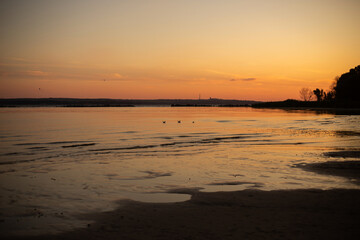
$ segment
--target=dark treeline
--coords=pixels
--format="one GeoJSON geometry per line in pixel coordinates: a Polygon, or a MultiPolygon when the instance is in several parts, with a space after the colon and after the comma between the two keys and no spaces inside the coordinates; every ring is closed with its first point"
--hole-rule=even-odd
{"type": "Polygon", "coordinates": [[[336,80],[336,85],[334,86],[335,96],[335,100],[338,101],[351,101],[359,103],[360,101],[360,65],[352,69],[347,73],[342,74],[341,77],[336,80]]]}
{"type": "Polygon", "coordinates": [[[348,72],[343,74],[339,77],[336,77],[334,81],[331,85],[329,90],[327,91],[317,88],[313,90],[306,88],[302,88],[299,93],[302,101],[294,100],[289,100],[277,102],[270,102],[255,104],[252,106],[257,107],[267,107],[272,108],[283,107],[300,108],[298,107],[313,108],[360,108],[360,65],[350,70],[348,72]]]}

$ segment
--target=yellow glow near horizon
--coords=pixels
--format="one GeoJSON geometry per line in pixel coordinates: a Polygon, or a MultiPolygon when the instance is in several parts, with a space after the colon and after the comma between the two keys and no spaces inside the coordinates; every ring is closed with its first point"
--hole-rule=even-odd
{"type": "Polygon", "coordinates": [[[260,0],[231,0],[167,1],[163,0],[105,1],[86,0],[69,1],[15,0],[1,1],[0,78],[0,98],[19,97],[140,98],[197,98],[199,93],[205,98],[212,97],[233,99],[280,100],[299,97],[298,90],[303,87],[327,89],[335,77],[360,64],[360,24],[360,0],[306,0],[302,1],[260,0]]]}

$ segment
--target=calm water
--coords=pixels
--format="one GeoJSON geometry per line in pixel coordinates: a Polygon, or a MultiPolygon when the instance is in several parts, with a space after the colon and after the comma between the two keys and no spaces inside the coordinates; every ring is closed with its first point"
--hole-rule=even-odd
{"type": "Polygon", "coordinates": [[[197,108],[137,107],[135,108],[26,108],[0,109],[0,139],[1,143],[0,158],[0,226],[3,233],[10,234],[28,233],[33,234],[61,231],[84,226],[89,222],[78,220],[78,215],[90,212],[110,210],[117,206],[114,201],[125,198],[142,201],[159,202],[183,201],[189,199],[188,195],[166,193],[175,189],[184,188],[200,188],[204,191],[229,191],[253,188],[264,190],[307,188],[360,188],[347,179],[333,176],[320,175],[293,167],[294,164],[344,159],[326,158],[321,154],[328,151],[347,150],[360,150],[360,116],[323,114],[319,115],[309,112],[287,112],[280,110],[263,110],[247,108],[197,108]]]}

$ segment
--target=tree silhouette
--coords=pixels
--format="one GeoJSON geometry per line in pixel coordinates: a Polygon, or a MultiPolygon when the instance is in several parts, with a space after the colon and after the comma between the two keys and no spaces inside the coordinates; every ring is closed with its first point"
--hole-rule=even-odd
{"type": "Polygon", "coordinates": [[[303,88],[299,91],[300,97],[300,99],[304,101],[309,101],[313,99],[313,91],[311,89],[307,88],[303,88]]]}
{"type": "Polygon", "coordinates": [[[336,86],[334,87],[335,95],[335,99],[341,101],[359,101],[360,103],[360,65],[358,65],[358,66],[354,68],[349,70],[349,72],[342,74],[340,78],[336,81],[336,86]]]}
{"type": "Polygon", "coordinates": [[[318,102],[323,101],[324,99],[324,92],[322,88],[321,91],[318,87],[317,89],[313,90],[313,92],[316,97],[318,102]]]}
{"type": "Polygon", "coordinates": [[[333,101],[335,97],[335,92],[332,90],[328,91],[326,94],[325,92],[324,101],[333,101]]]}
{"type": "Polygon", "coordinates": [[[335,96],[335,93],[333,89],[331,89],[327,92],[326,92],[322,89],[316,88],[318,89],[313,90],[313,92],[316,97],[318,102],[326,101],[330,102],[328,101],[333,101],[335,96]]]}

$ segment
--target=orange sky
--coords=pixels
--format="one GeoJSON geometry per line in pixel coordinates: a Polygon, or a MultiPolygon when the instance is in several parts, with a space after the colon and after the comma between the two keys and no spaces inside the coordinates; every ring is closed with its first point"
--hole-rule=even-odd
{"type": "Polygon", "coordinates": [[[0,8],[0,98],[31,97],[125,98],[147,99],[160,98],[198,98],[199,94],[204,98],[213,97],[231,99],[266,100],[282,100],[290,98],[299,99],[299,90],[303,87],[327,89],[335,77],[360,64],[360,0],[350,0],[190,0],[173,1],[161,0],[130,0],[126,1],[104,0],[65,0],[61,1],[45,0],[1,0],[0,8]]]}

